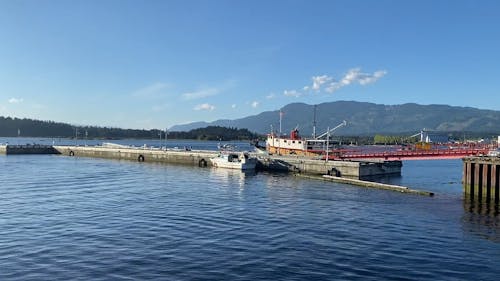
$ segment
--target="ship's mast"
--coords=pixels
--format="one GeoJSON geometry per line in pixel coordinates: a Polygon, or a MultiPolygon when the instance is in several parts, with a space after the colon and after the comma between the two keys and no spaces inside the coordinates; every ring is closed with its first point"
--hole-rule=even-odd
{"type": "Polygon", "coordinates": [[[316,138],[316,113],[317,105],[314,105],[313,120],[313,138],[316,138]]]}

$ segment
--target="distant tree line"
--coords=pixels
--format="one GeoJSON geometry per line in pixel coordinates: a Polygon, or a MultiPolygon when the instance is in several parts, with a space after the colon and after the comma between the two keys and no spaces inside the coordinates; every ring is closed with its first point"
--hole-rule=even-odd
{"type": "MultiPolygon", "coordinates": [[[[76,126],[65,123],[61,123],[50,121],[44,121],[29,119],[23,119],[7,117],[0,117],[0,136],[7,137],[17,137],[18,135],[24,137],[46,137],[69,138],[110,139],[133,138],[140,139],[159,138],[161,132],[163,139],[166,132],[155,129],[150,130],[130,129],[90,126],[76,126]]],[[[168,132],[168,139],[188,139],[211,140],[252,140],[260,136],[245,129],[230,128],[215,126],[209,126],[209,127],[192,130],[188,132],[168,132]]]]}
{"type": "Polygon", "coordinates": [[[181,139],[187,139],[210,140],[220,140],[224,141],[231,140],[251,140],[256,139],[261,137],[259,134],[253,133],[246,129],[230,128],[218,126],[209,126],[205,128],[194,129],[188,132],[168,132],[168,138],[181,139]]]}

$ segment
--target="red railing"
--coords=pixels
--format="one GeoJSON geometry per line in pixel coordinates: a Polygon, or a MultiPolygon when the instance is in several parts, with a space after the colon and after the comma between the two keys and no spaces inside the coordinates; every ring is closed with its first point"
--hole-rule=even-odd
{"type": "Polygon", "coordinates": [[[418,150],[404,150],[382,151],[373,152],[365,151],[344,151],[340,150],[336,151],[332,151],[328,158],[331,159],[372,159],[395,160],[409,160],[432,159],[452,159],[470,156],[487,155],[491,148],[485,146],[474,148],[467,147],[461,148],[440,149],[418,150]]]}

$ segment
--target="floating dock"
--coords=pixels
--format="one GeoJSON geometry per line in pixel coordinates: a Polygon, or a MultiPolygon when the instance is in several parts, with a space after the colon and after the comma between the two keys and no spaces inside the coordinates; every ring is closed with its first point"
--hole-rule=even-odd
{"type": "Polygon", "coordinates": [[[468,157],[463,159],[463,181],[464,195],[471,200],[481,202],[489,202],[498,204],[500,199],[500,185],[499,181],[500,177],[499,173],[500,171],[500,157],[495,157],[483,156],[481,157],[468,157]]]}
{"type": "Polygon", "coordinates": [[[409,193],[418,195],[429,196],[431,197],[435,195],[433,194],[435,193],[426,191],[413,189],[403,186],[367,181],[357,179],[353,179],[328,175],[317,176],[299,175],[302,177],[321,180],[341,183],[363,187],[380,189],[387,190],[404,193],[409,193]]]}

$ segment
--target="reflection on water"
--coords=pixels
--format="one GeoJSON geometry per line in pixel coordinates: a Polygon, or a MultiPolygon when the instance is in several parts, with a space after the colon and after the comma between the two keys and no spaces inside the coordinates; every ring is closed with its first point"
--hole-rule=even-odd
{"type": "Polygon", "coordinates": [[[479,202],[466,195],[463,200],[464,213],[462,218],[463,228],[465,233],[473,234],[478,237],[499,243],[500,241],[500,204],[493,202],[479,202]]]}
{"type": "Polygon", "coordinates": [[[234,169],[228,169],[212,167],[211,172],[209,176],[219,181],[224,183],[224,186],[233,186],[233,184],[237,184],[240,189],[243,189],[245,185],[245,179],[256,175],[256,170],[245,170],[245,171],[234,169]]]}

